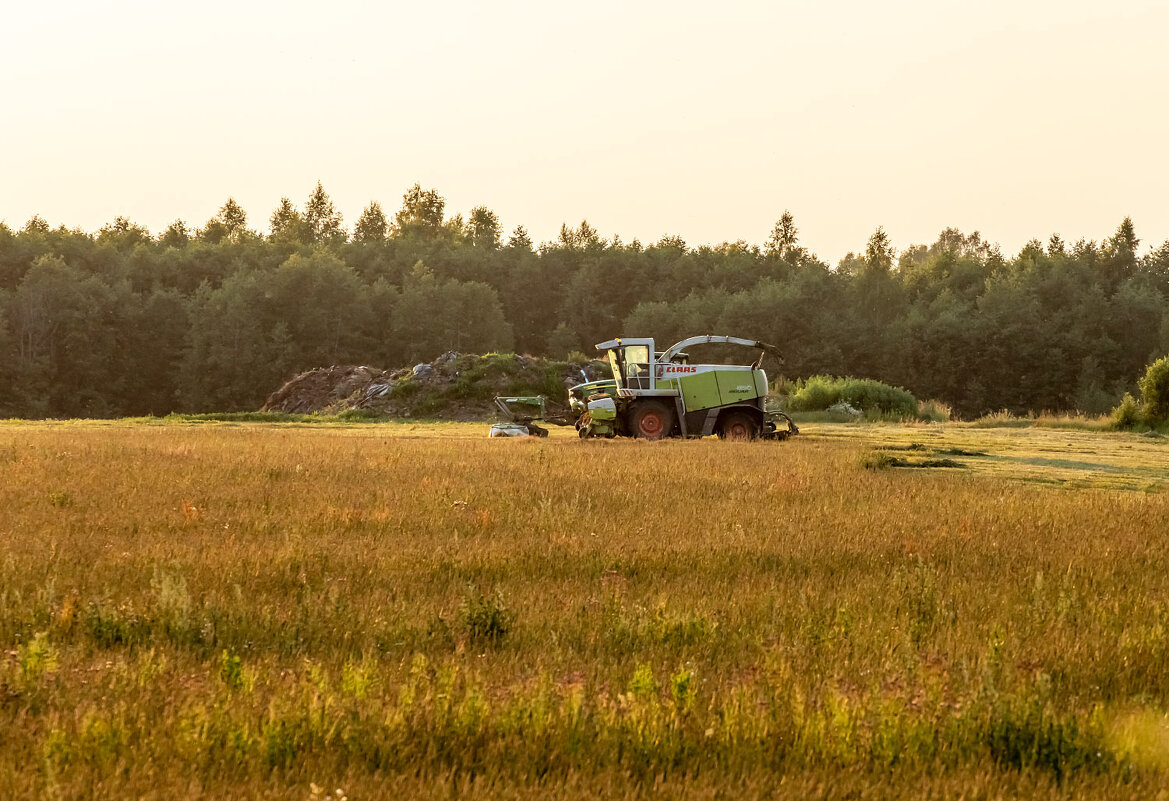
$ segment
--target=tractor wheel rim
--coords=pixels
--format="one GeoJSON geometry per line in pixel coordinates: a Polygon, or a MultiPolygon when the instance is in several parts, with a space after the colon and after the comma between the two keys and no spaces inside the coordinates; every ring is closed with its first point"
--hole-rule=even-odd
{"type": "Polygon", "coordinates": [[[735,422],[728,428],[728,436],[732,439],[748,439],[750,434],[748,426],[744,423],[740,422],[735,422]]]}
{"type": "Polygon", "coordinates": [[[648,437],[659,435],[664,427],[664,421],[659,413],[654,412],[650,412],[641,417],[639,425],[642,434],[648,437]]]}

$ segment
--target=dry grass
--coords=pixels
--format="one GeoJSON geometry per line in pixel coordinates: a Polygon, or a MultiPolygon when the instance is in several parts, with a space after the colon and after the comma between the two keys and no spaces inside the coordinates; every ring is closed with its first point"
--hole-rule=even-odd
{"type": "Polygon", "coordinates": [[[1158,493],[1169,487],[1169,439],[1154,432],[1139,434],[1061,428],[1043,424],[1024,427],[1009,424],[995,428],[984,423],[931,425],[805,425],[801,428],[809,437],[833,441],[844,441],[873,448],[876,453],[897,456],[908,462],[945,458],[958,462],[965,471],[980,477],[1008,478],[1075,488],[1124,489],[1158,493]]]}
{"type": "MultiPolygon", "coordinates": [[[[1064,489],[1016,479],[1006,455],[1044,451],[1081,432],[944,428],[942,435],[985,451],[986,470],[866,470],[861,463],[874,446],[911,445],[936,427],[819,427],[785,444],[579,442],[559,431],[547,441],[489,441],[482,427],[480,426],[24,425],[0,427],[0,786],[5,797],[273,797],[406,797],[574,798],[587,797],[1151,797],[1169,778],[1169,493],[1064,489]]],[[[1111,455],[1137,469],[1166,447],[1155,441],[1084,433],[1111,455]]]]}

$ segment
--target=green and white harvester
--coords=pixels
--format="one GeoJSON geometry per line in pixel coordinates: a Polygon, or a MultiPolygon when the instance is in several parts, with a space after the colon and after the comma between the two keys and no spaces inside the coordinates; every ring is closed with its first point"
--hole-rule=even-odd
{"type": "MultiPolygon", "coordinates": [[[[597,344],[596,348],[606,354],[614,378],[580,384],[569,389],[569,414],[542,418],[552,423],[576,426],[581,438],[626,436],[654,440],[670,437],[696,438],[716,434],[721,438],[741,440],[784,439],[799,432],[787,414],[767,409],[768,379],[761,365],[765,355],[780,356],[773,345],[737,337],[705,335],[687,338],[659,353],[652,338],[618,338],[597,344]],[[704,344],[737,345],[759,349],[759,357],[750,365],[692,364],[685,349],[704,344]]],[[[510,406],[532,408],[531,399],[507,398],[499,407],[507,413],[510,406]]],[[[513,419],[522,425],[532,425],[532,416],[512,413],[513,419]]]]}

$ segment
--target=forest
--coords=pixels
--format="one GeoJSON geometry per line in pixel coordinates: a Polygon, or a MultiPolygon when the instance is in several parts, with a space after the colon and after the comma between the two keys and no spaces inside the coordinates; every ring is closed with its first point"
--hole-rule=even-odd
{"type": "Polygon", "coordinates": [[[371,202],[350,229],[319,182],[302,206],[282,198],[261,232],[233,198],[200,228],[177,220],[157,235],[121,216],[94,233],[50,225],[38,215],[18,229],[0,222],[0,417],[105,417],[256,409],[288,376],[313,367],[347,363],[394,367],[431,359],[446,351],[508,351],[560,357],[616,335],[650,335],[667,342],[697,333],[730,333],[776,343],[785,354],[784,379],[826,374],[876,378],[946,402],[963,418],[997,410],[1106,412],[1133,388],[1148,361],[1169,352],[1169,243],[1143,248],[1128,217],[1102,242],[1036,238],[1011,257],[977,234],[946,228],[934,242],[897,249],[880,227],[862,248],[832,266],[801,246],[794,217],[785,211],[761,246],[741,241],[695,247],[672,235],[650,244],[604,236],[586,222],[562,226],[557,240],[536,245],[521,225],[506,235],[496,214],[485,206],[448,216],[443,196],[415,184],[392,216],[371,202]]]}

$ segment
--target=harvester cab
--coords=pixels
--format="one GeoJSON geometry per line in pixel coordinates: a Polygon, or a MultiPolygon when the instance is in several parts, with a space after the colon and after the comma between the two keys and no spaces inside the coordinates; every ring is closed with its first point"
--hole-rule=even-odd
{"type": "Polygon", "coordinates": [[[574,409],[580,413],[576,424],[581,437],[622,435],[654,440],[672,436],[692,438],[715,434],[723,438],[749,440],[758,438],[783,439],[799,431],[785,413],[767,410],[768,381],[761,362],[766,354],[778,355],[777,349],[765,343],[736,337],[707,335],[687,338],[658,353],[653,338],[620,338],[600,343],[595,347],[606,354],[614,375],[611,382],[593,382],[592,386],[575,388],[570,394],[574,409]],[[691,364],[685,348],[705,344],[731,344],[760,349],[759,358],[752,365],[691,364]],[[577,389],[586,390],[589,396],[577,399],[577,389]]]}

